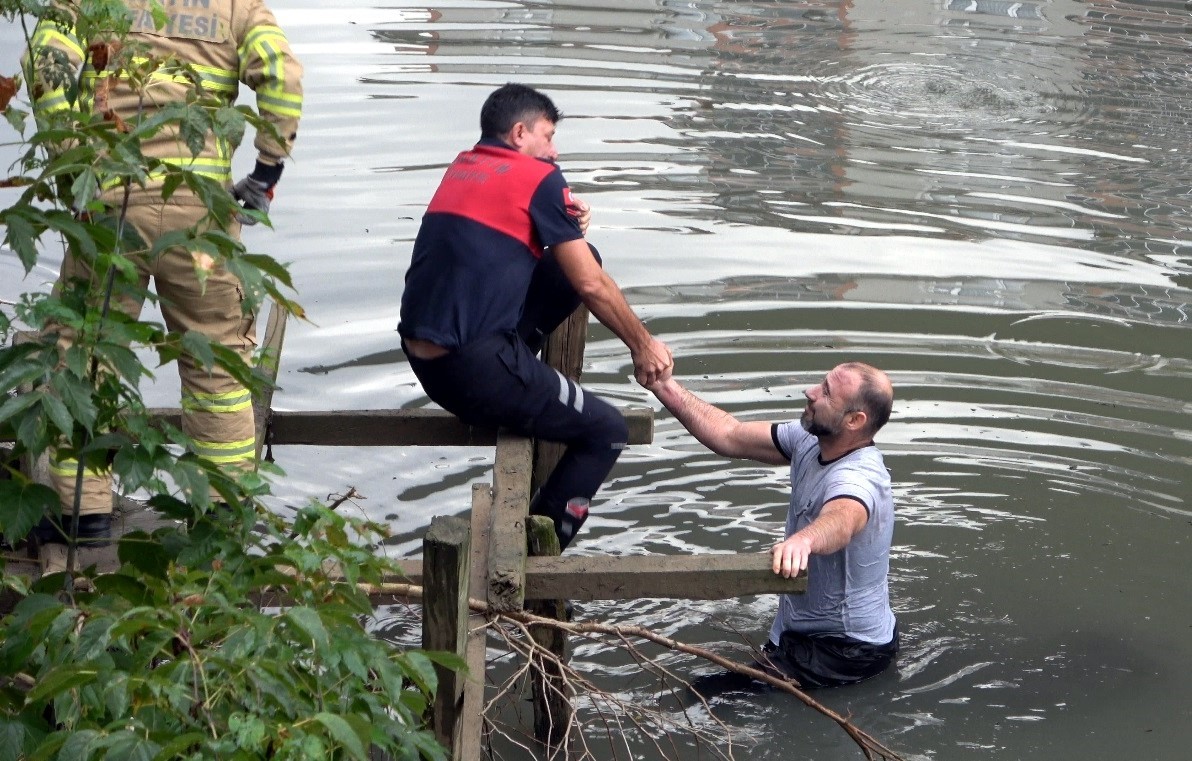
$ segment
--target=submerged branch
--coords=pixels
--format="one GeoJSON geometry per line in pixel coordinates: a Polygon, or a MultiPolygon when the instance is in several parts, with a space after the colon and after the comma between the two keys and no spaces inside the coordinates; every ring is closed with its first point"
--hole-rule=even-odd
{"type": "MultiPolygon", "coordinates": [[[[778,678],[764,671],[738,662],[701,647],[690,645],[665,636],[639,625],[616,625],[596,623],[572,623],[536,615],[523,611],[497,612],[484,601],[468,598],[468,606],[472,611],[486,615],[492,623],[509,622],[519,627],[529,625],[551,628],[575,635],[601,635],[624,640],[626,649],[634,650],[629,638],[642,639],[668,649],[701,658],[734,673],[746,676],[794,696],[806,705],[827,717],[840,726],[861,749],[867,759],[883,759],[887,761],[905,761],[900,755],[854,724],[847,718],[816,700],[798,686],[794,680],[778,678]]],[[[411,584],[390,583],[381,585],[361,585],[366,592],[418,599],[423,596],[423,587],[411,584]]],[[[556,660],[553,655],[531,641],[519,648],[528,659],[531,652],[535,658],[556,660]]],[[[568,681],[579,681],[588,691],[596,688],[572,670],[567,668],[568,681]]]]}

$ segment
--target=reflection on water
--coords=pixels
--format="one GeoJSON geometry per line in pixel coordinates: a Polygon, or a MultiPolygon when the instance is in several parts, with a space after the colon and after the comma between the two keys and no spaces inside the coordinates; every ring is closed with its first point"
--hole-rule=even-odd
{"type": "MultiPolygon", "coordinates": [[[[679,373],[700,394],[750,420],[797,416],[805,387],[839,360],[864,359],[889,370],[898,392],[893,419],[879,439],[894,477],[898,508],[891,583],[906,645],[897,669],[867,684],[818,696],[913,759],[1183,758],[1192,692],[1183,675],[1189,662],[1192,423],[1192,167],[1189,162],[1192,19],[1184,2],[901,0],[714,2],[707,0],[452,0],[367,7],[341,0],[273,1],[308,70],[309,109],[297,153],[275,204],[277,231],[249,230],[249,242],[290,260],[312,323],[289,332],[279,405],[313,409],[428,405],[396,345],[397,303],[418,220],[447,162],[476,138],[476,112],[489,89],[513,79],[545,88],[568,115],[557,136],[570,182],[596,208],[591,237],[651,329],[675,348],[679,373]]],[[[599,497],[578,553],[759,551],[781,531],[788,487],[782,470],[723,460],[700,449],[666,412],[658,414],[655,444],[627,451],[599,497]]],[[[490,479],[490,450],[274,450],[291,477],[278,489],[290,503],[353,485],[369,497],[358,508],[393,525],[392,553],[414,554],[431,515],[466,510],[472,483],[490,479]]],[[[719,695],[712,708],[737,735],[736,755],[760,759],[859,757],[838,729],[775,693],[719,695]]],[[[744,658],[768,627],[772,599],[695,602],[648,601],[584,605],[583,618],[650,625],[671,636],[744,658]]],[[[627,352],[606,330],[592,327],[584,383],[619,404],[654,404],[632,380],[627,352]]],[[[585,643],[575,661],[605,688],[649,701],[662,698],[622,653],[585,643]]],[[[379,627],[397,640],[418,643],[408,610],[382,610],[379,627]]],[[[631,733],[621,740],[638,757],[657,758],[655,746],[631,733]]],[[[695,676],[712,670],[694,659],[667,656],[670,667],[695,676]]]]}

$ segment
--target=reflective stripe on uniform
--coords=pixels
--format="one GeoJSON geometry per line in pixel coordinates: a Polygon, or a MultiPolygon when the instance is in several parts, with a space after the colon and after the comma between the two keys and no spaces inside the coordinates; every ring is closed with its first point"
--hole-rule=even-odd
{"type": "Polygon", "coordinates": [[[31,42],[31,48],[35,50],[41,47],[50,46],[56,42],[69,53],[75,54],[79,60],[84,59],[84,51],[77,37],[72,29],[50,21],[43,21],[38,24],[31,42]]]}
{"type": "MultiPolygon", "coordinates": [[[[79,462],[75,459],[64,459],[59,461],[51,460],[49,464],[49,469],[53,475],[65,478],[75,478],[78,473],[79,462]]],[[[87,467],[83,472],[84,477],[99,477],[105,475],[105,473],[87,467]]]]}
{"type": "MultiPolygon", "coordinates": [[[[193,158],[189,157],[156,157],[159,161],[182,170],[206,177],[221,183],[228,183],[231,179],[231,159],[225,159],[206,157],[193,158]]],[[[164,179],[170,172],[165,169],[156,169],[146,175],[146,181],[158,181],[164,179]]],[[[105,190],[118,186],[124,181],[125,177],[117,176],[106,181],[100,186],[105,190]]]]}
{"type": "Polygon", "coordinates": [[[286,38],[280,28],[273,26],[258,26],[251,30],[239,50],[241,63],[240,78],[244,79],[248,58],[247,51],[253,51],[263,64],[263,83],[256,88],[258,109],[279,115],[295,118],[300,118],[303,102],[302,95],[287,92],[285,82],[285,57],[278,43],[286,43],[286,38]]]}
{"type": "Polygon", "coordinates": [[[239,87],[238,72],[219,68],[192,64],[191,68],[200,75],[204,87],[209,90],[233,93],[237,92],[239,87]]]}
{"type": "Polygon", "coordinates": [[[185,395],[182,402],[184,410],[191,411],[199,411],[219,414],[239,412],[252,407],[252,393],[246,389],[224,393],[212,393],[190,392],[185,395]]]}
{"type": "Polygon", "coordinates": [[[34,101],[35,105],[44,112],[52,112],[65,110],[69,108],[65,91],[62,87],[46,93],[34,101]]]}
{"type": "Polygon", "coordinates": [[[257,101],[259,109],[285,116],[297,118],[301,116],[302,106],[302,97],[281,91],[276,91],[272,88],[263,88],[258,92],[257,101]]]}
{"type": "MultiPolygon", "coordinates": [[[[49,21],[42,21],[36,27],[30,45],[31,54],[28,58],[39,69],[44,67],[37,62],[37,57],[46,55],[45,49],[59,51],[80,60],[84,58],[84,52],[72,29],[49,21]]],[[[34,105],[44,112],[62,111],[69,108],[65,85],[46,90],[34,100],[34,105]]],[[[73,77],[74,71],[63,70],[59,73],[63,76],[73,77]]]]}
{"type": "Polygon", "coordinates": [[[577,384],[573,383],[557,370],[556,371],[560,384],[559,402],[564,405],[569,405],[574,408],[577,412],[582,413],[584,408],[584,395],[582,387],[577,384]]]}
{"type": "MultiPolygon", "coordinates": [[[[228,94],[236,94],[239,84],[237,71],[215,67],[192,64],[189,67],[198,78],[203,89],[228,94]]],[[[158,68],[149,74],[149,82],[171,82],[189,86],[193,84],[193,76],[183,68],[173,66],[166,68],[158,68]]],[[[115,76],[124,81],[130,76],[126,70],[96,72],[88,67],[81,78],[93,91],[95,79],[115,76]]],[[[144,57],[135,57],[131,60],[134,66],[142,66],[154,60],[144,57]]]]}
{"type": "Polygon", "coordinates": [[[254,460],[256,455],[256,438],[246,439],[227,443],[215,442],[207,442],[195,440],[192,446],[192,450],[196,456],[216,464],[227,464],[254,460]]]}

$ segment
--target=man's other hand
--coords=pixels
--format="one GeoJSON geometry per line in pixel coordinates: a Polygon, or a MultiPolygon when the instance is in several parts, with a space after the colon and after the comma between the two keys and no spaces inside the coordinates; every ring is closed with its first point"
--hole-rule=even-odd
{"type": "Polygon", "coordinates": [[[775,545],[771,551],[773,572],[786,578],[790,578],[807,569],[809,558],[811,554],[811,539],[804,534],[796,533],[786,540],[775,545]]]}
{"type": "Polygon", "coordinates": [[[667,345],[658,339],[651,337],[649,343],[641,350],[632,352],[632,358],[634,365],[634,375],[638,383],[647,388],[670,378],[673,370],[673,354],[667,345]]]}
{"type": "MultiPolygon", "coordinates": [[[[247,210],[257,211],[267,215],[273,195],[273,190],[251,176],[247,176],[235,184],[233,188],[233,196],[247,210]]],[[[242,225],[257,225],[258,219],[250,214],[238,213],[237,218],[242,225]]]]}
{"type": "Polygon", "coordinates": [[[588,203],[574,196],[571,196],[571,204],[567,206],[569,215],[575,218],[582,234],[586,236],[591,217],[591,208],[588,203]]]}
{"type": "MultiPolygon", "coordinates": [[[[274,189],[282,174],[283,164],[267,164],[258,160],[252,172],[233,186],[233,196],[246,210],[257,211],[267,216],[274,196],[274,189]]],[[[242,213],[237,215],[238,221],[244,225],[255,225],[259,219],[252,215],[242,213]]]]}

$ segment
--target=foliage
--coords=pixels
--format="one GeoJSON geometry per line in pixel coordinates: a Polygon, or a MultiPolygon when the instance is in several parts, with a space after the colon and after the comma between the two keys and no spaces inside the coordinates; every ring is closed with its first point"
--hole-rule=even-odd
{"type": "MultiPolygon", "coordinates": [[[[175,130],[196,156],[210,132],[237,145],[247,128],[272,129],[251,110],[204,92],[198,75],[177,60],[161,60],[126,38],[130,14],[119,0],[0,0],[0,16],[21,26],[28,42],[38,21],[71,22],[93,68],[117,73],[135,89],[144,88],[154,71],[189,79],[194,86],[186,100],[125,119],[106,108],[104,77],[88,97],[75,66],[53,50],[25,59],[21,75],[0,78],[0,106],[23,152],[0,186],[21,189],[17,201],[0,210],[5,244],[30,272],[46,249],[56,246],[88,265],[93,278],[61,283],[54,293],[27,292],[0,323],[0,438],[15,442],[0,464],[0,535],[15,545],[45,513],[60,511],[57,495],[15,467],[18,458],[37,458],[52,448],[88,469],[110,469],[125,490],[154,494],[151,505],[188,528],[127,535],[119,543],[120,570],[78,578],[74,568],[33,585],[0,567],[0,595],[22,598],[0,621],[0,759],[365,758],[373,745],[398,758],[439,758],[443,754],[423,725],[423,714],[436,682],[430,654],[398,651],[371,636],[364,625],[372,609],[358,585],[397,571],[368,550],[380,527],[346,519],[319,505],[304,508],[292,525],[260,507],[269,481],[258,472],[226,472],[188,453],[189,438],[175,426],[151,419],[138,388],[153,372],[132,347],[151,349],[162,366],[184,359],[204,367],[221,366],[257,394],[264,386],[250,362],[198,333],[174,333],[157,323],[130,318],[113,305],[122,295],[153,300],[136,282],[136,263],[179,246],[192,252],[197,279],[219,265],[239,276],[250,310],[267,298],[299,317],[302,309],[281,290],[292,286],[286,268],[268,256],[248,253],[224,223],[240,210],[224,185],[144,155],[141,142],[163,130],[175,130]],[[209,212],[207,223],[149,242],[140,240],[126,221],[130,193],[159,187],[163,200],[180,191],[196,195],[209,212]],[[52,112],[35,106],[38,94],[62,86],[67,107],[52,112]],[[17,325],[31,329],[32,340],[14,345],[9,341],[17,325]],[[59,349],[59,335],[71,338],[68,350],[59,349]]],[[[153,17],[162,25],[165,11],[153,2],[153,17]]]]}
{"type": "MultiPolygon", "coordinates": [[[[349,520],[320,505],[303,509],[292,526],[278,517],[240,508],[206,517],[185,534],[171,529],[125,535],[118,548],[123,567],[115,573],[90,577],[90,588],[63,602],[61,575],[44,578],[27,591],[14,576],[3,579],[10,590],[28,593],[0,624],[0,740],[0,759],[108,758],[127,759],[291,759],[366,758],[372,745],[397,758],[442,758],[442,750],[420,723],[436,683],[432,660],[457,669],[458,660],[414,651],[400,653],[369,634],[359,621],[371,615],[371,605],[359,582],[380,579],[387,566],[358,541],[377,528],[349,520]],[[254,516],[262,521],[254,528],[236,531],[229,526],[252,526],[254,516]]],[[[189,516],[192,507],[171,497],[158,497],[154,506],[168,516],[189,516]]]]}

